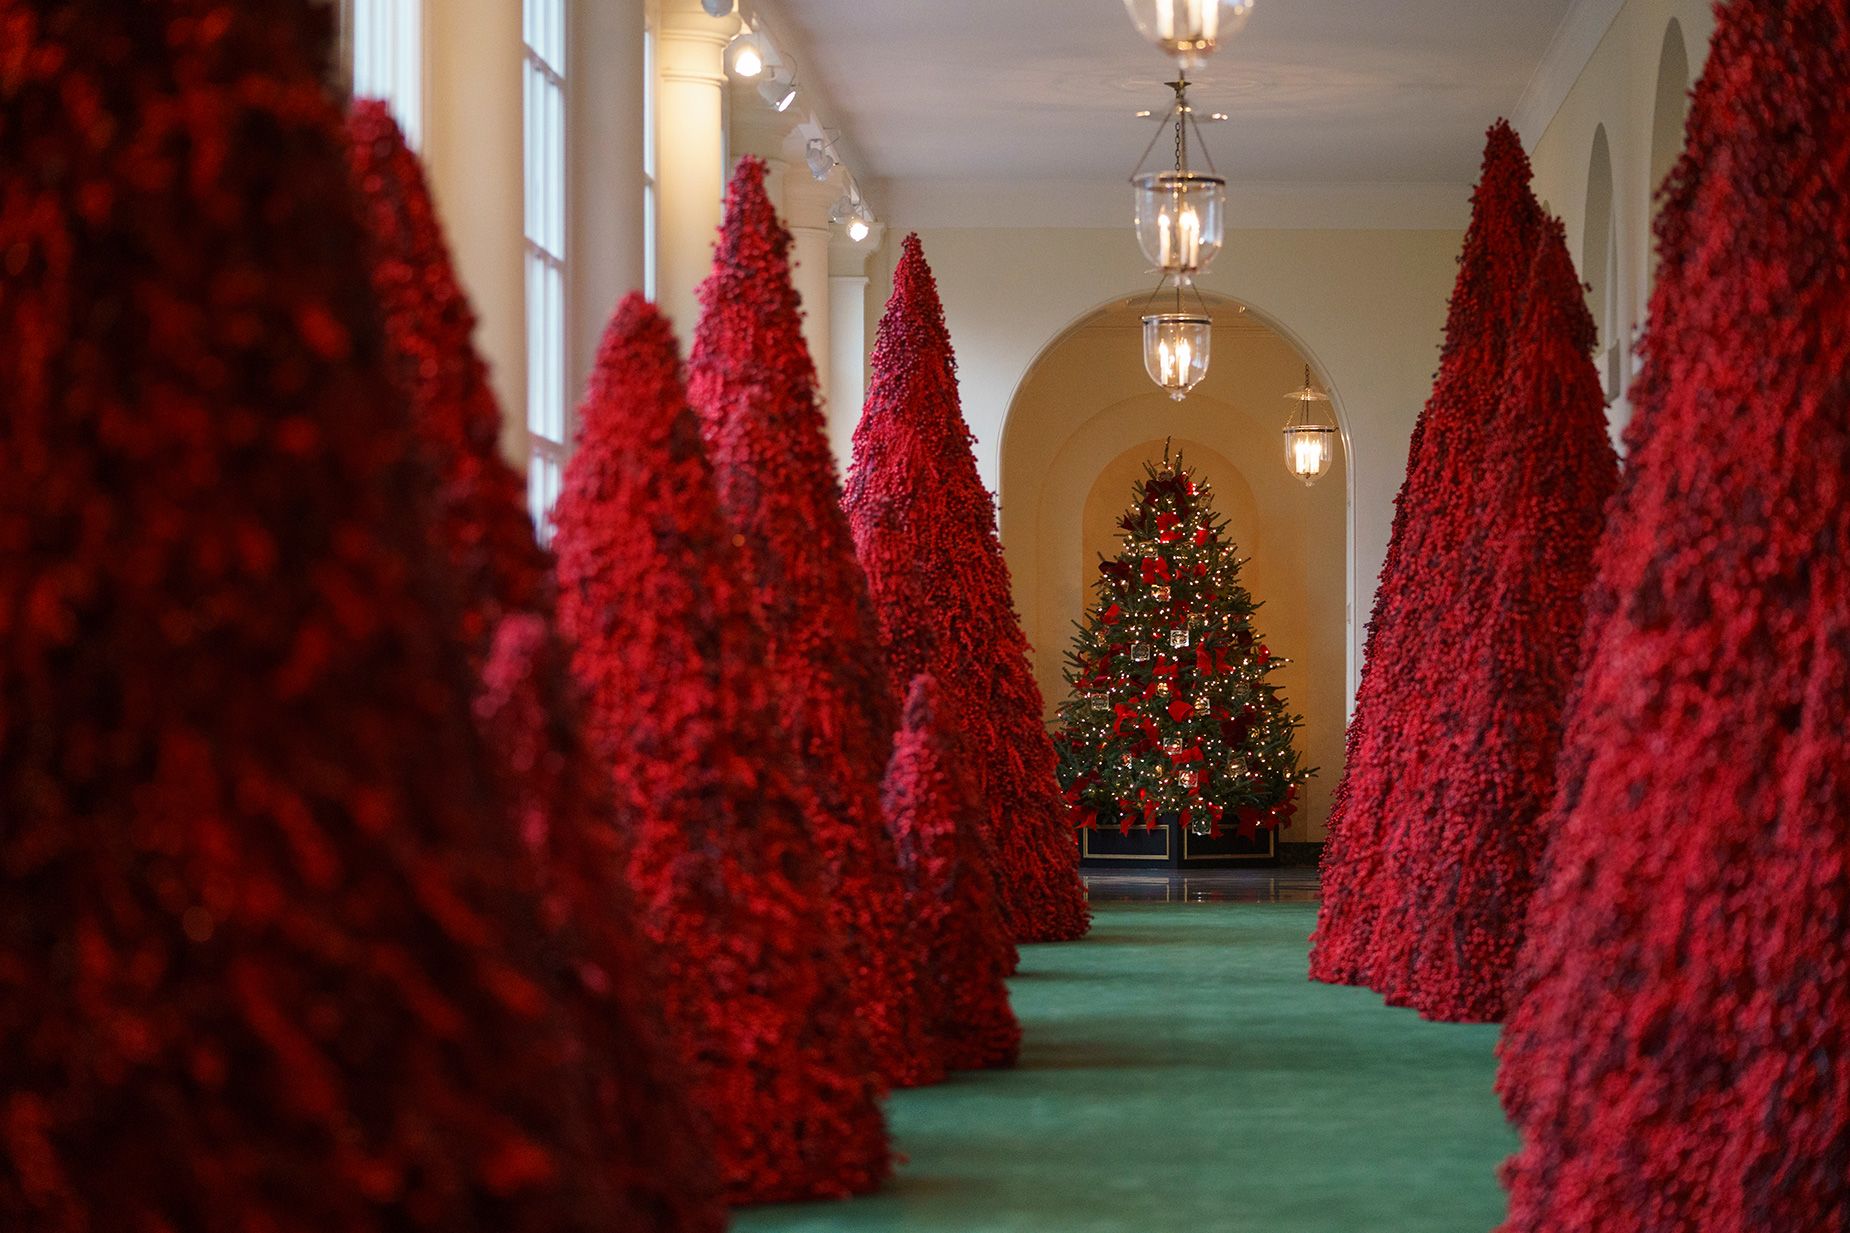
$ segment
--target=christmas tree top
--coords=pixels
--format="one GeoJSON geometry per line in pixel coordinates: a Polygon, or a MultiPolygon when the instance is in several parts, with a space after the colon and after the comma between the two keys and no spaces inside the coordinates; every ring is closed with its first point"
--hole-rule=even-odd
{"type": "Polygon", "coordinates": [[[1314,771],[1302,766],[1292,738],[1302,719],[1289,713],[1269,676],[1287,661],[1273,655],[1252,627],[1258,604],[1238,580],[1244,561],[1225,535],[1226,523],[1213,509],[1209,486],[1166,449],[1160,468],[1146,463],[1146,478],[1135,485],[1133,503],[1120,520],[1122,547],[1114,560],[1101,560],[1096,600],[1066,657],[1070,696],[1060,709],[1061,780],[1085,827],[1115,820],[1122,829],[1173,819],[1198,834],[1218,835],[1229,813],[1245,834],[1283,826],[1296,811],[1301,786],[1314,771]]]}

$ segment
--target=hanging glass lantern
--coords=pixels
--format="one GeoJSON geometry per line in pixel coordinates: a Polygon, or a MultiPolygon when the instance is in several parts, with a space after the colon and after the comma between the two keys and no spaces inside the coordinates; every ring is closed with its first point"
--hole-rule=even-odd
{"type": "Polygon", "coordinates": [[[1187,67],[1194,66],[1240,32],[1250,17],[1255,0],[1124,0],[1126,9],[1140,34],[1165,53],[1176,57],[1187,67]]]}
{"type": "Polygon", "coordinates": [[[1135,228],[1142,252],[1163,276],[1185,285],[1210,265],[1224,242],[1225,180],[1215,173],[1196,125],[1196,144],[1209,168],[1203,172],[1189,166],[1189,131],[1195,120],[1187,98],[1188,80],[1183,76],[1167,84],[1175,91],[1175,100],[1133,175],[1135,228]],[[1141,170],[1159,139],[1173,131],[1174,168],[1147,172],[1141,170]]]}
{"type": "Polygon", "coordinates": [[[1328,471],[1335,454],[1337,430],[1313,404],[1330,402],[1329,396],[1312,384],[1309,368],[1306,364],[1304,385],[1285,396],[1297,400],[1298,405],[1283,430],[1286,461],[1291,473],[1309,488],[1328,471]]]}
{"type": "Polygon", "coordinates": [[[1175,400],[1181,400],[1206,376],[1210,356],[1212,320],[1206,314],[1177,311],[1143,315],[1143,354],[1147,374],[1175,400]]]}
{"type": "Polygon", "coordinates": [[[1145,151],[1132,180],[1134,188],[1134,219],[1138,240],[1146,257],[1164,277],[1185,285],[1210,265],[1224,239],[1225,180],[1216,173],[1202,141],[1187,96],[1188,82],[1184,74],[1168,84],[1175,93],[1175,100],[1145,151]],[[1141,170],[1160,139],[1173,132],[1173,168],[1147,172],[1141,170]],[[1197,147],[1208,166],[1205,172],[1190,166],[1189,131],[1194,125],[1197,147]]]}
{"type": "Polygon", "coordinates": [[[1222,177],[1184,170],[1149,173],[1135,177],[1135,221],[1138,240],[1147,259],[1164,274],[1188,280],[1207,268],[1222,246],[1224,229],[1225,181],[1222,177]]]}

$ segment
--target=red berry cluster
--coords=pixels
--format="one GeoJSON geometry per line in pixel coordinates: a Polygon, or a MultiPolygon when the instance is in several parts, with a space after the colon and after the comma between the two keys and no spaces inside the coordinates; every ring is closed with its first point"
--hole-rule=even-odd
{"type": "Polygon", "coordinates": [[[556,883],[513,826],[468,713],[472,687],[449,583],[427,553],[433,494],[380,332],[335,112],[320,82],[329,32],[322,8],[290,0],[123,5],[112,0],[0,0],[7,52],[0,73],[0,379],[9,393],[0,433],[0,1036],[0,1227],[41,1230],[512,1231],[713,1229],[674,1163],[686,1145],[657,1106],[646,1033],[619,997],[637,975],[547,898],[556,883]]]}
{"type": "Polygon", "coordinates": [[[581,1028],[590,1043],[586,1067],[623,1067],[625,1081],[601,1073],[595,1087],[604,1100],[620,1096],[655,1112],[656,1125],[635,1122],[625,1141],[648,1138],[664,1155],[646,1151],[624,1164],[627,1183],[685,1222],[721,1220],[692,1128],[681,1123],[681,1098],[658,1023],[641,1009],[654,1001],[650,962],[623,889],[608,771],[582,736],[582,709],[569,656],[554,630],[550,559],[536,541],[521,479],[498,452],[500,412],[472,338],[475,316],[459,284],[421,165],[383,103],[360,99],[351,107],[347,126],[349,162],[369,237],[370,273],[393,369],[407,399],[421,454],[434,479],[428,530],[449,573],[460,616],[458,638],[478,673],[475,715],[518,834],[542,861],[548,923],[591,954],[578,977],[605,1002],[581,1028]]]}
{"type": "Polygon", "coordinates": [[[1372,985],[1376,926],[1396,902],[1391,847],[1397,820],[1390,811],[1398,782],[1424,763],[1440,733],[1434,715],[1423,713],[1418,701],[1452,673],[1449,649],[1432,641],[1432,614],[1451,595],[1481,584],[1465,548],[1483,517],[1477,502],[1486,467],[1490,428],[1503,394],[1506,361],[1535,250],[1541,213],[1530,186],[1530,164],[1513,129],[1500,120],[1490,130],[1447,322],[1444,345],[1434,390],[1414,429],[1407,466],[1368,630],[1362,677],[1346,739],[1345,772],[1334,794],[1323,860],[1323,898],[1311,956],[1312,978],[1333,983],[1372,985]]]}
{"type": "Polygon", "coordinates": [[[1011,1008],[1004,978],[1014,970],[1017,955],[997,910],[990,860],[979,824],[982,814],[956,734],[940,704],[935,679],[923,674],[913,681],[882,793],[887,820],[898,843],[907,878],[906,905],[928,960],[924,980],[929,1028],[936,1049],[951,1070],[1013,1066],[1019,1049],[1021,1031],[1011,1008]]]}
{"type": "Polygon", "coordinates": [[[550,618],[550,560],[537,542],[527,506],[525,482],[499,453],[501,413],[473,339],[476,319],[455,272],[423,169],[383,102],[358,99],[348,116],[349,162],[370,237],[370,271],[395,374],[408,397],[424,458],[437,477],[433,538],[456,580],[463,611],[462,639],[479,672],[503,615],[538,611],[550,618]]]}
{"type": "Polygon", "coordinates": [[[1525,1144],[1507,1168],[1511,1233],[1598,1228],[1602,1233],[1735,1232],[1842,1229],[1850,1202],[1850,690],[1850,191],[1850,6],[1843,0],[1737,0],[1718,9],[1715,39],[1688,118],[1686,151],[1667,183],[1657,235],[1660,264],[1634,400],[1628,465],[1597,560],[1587,667],[1569,710],[1547,872],[1536,895],[1502,1056],[1501,1092],[1525,1144]]]}
{"type": "Polygon", "coordinates": [[[1563,705],[1579,669],[1594,551],[1619,468],[1606,428],[1603,393],[1591,356],[1596,333],[1559,221],[1544,220],[1505,370],[1505,384],[1481,457],[1484,470],[1478,495],[1468,504],[1476,521],[1455,558],[1463,585],[1437,599],[1429,615],[1430,636],[1447,670],[1398,703],[1395,720],[1422,733],[1423,757],[1402,769],[1386,796],[1385,876],[1375,882],[1380,911],[1369,953],[1369,982],[1392,1002],[1413,1006],[1429,1017],[1457,1021],[1499,1021],[1505,1014],[1506,988],[1524,935],[1529,900],[1549,834],[1541,821],[1552,800],[1563,705]]]}
{"type": "Polygon", "coordinates": [[[1054,747],[1043,723],[1043,701],[1031,670],[997,533],[994,500],[981,481],[958,399],[954,359],[935,284],[916,235],[907,237],[874,349],[872,386],[854,437],[854,456],[844,501],[890,655],[895,694],[921,672],[933,671],[968,741],[979,793],[985,801],[1002,915],[1017,942],[1068,940],[1083,936],[1090,924],[1071,815],[1056,779],[1054,747]]]}
{"type": "Polygon", "coordinates": [[[695,415],[688,406],[672,333],[652,307],[633,295],[620,306],[607,331],[580,415],[581,434],[555,515],[561,626],[576,643],[576,671],[591,693],[591,730],[615,776],[630,883],[662,959],[665,1017],[690,1068],[696,1106],[712,1121],[717,1169],[729,1199],[741,1204],[872,1190],[890,1169],[877,1073],[855,1018],[813,839],[819,808],[781,731],[786,694],[767,670],[748,566],[723,515],[695,415]]]}
{"type": "Polygon", "coordinates": [[[910,1086],[938,1081],[944,1073],[925,1037],[915,970],[921,958],[908,926],[897,856],[880,814],[880,777],[891,746],[897,712],[877,623],[845,515],[788,258],[791,239],[765,195],[763,161],[742,158],[731,184],[712,273],[699,290],[703,308],[689,365],[689,396],[702,419],[723,510],[741,537],[767,653],[764,671],[784,695],[784,722],[820,806],[810,820],[824,875],[826,903],[846,956],[851,994],[880,1074],[892,1085],[910,1086]]]}

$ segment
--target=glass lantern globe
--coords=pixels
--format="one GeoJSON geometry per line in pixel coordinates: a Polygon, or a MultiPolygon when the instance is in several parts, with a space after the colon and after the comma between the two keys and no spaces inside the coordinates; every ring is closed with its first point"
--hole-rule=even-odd
{"type": "Polygon", "coordinates": [[[1284,430],[1286,460],[1291,473],[1309,488],[1328,471],[1334,456],[1336,429],[1328,425],[1287,426],[1284,430]]]}
{"type": "Polygon", "coordinates": [[[1167,54],[1177,57],[1185,67],[1193,67],[1215,51],[1219,45],[1237,35],[1250,17],[1256,0],[1124,0],[1125,6],[1139,33],[1148,41],[1167,54]]]}
{"type": "Polygon", "coordinates": [[[1333,461],[1336,447],[1337,429],[1325,420],[1316,409],[1316,403],[1329,403],[1329,396],[1312,384],[1307,365],[1304,386],[1285,395],[1299,403],[1283,430],[1286,463],[1291,473],[1307,487],[1314,485],[1329,469],[1333,461]]]}
{"type": "Polygon", "coordinates": [[[1148,173],[1135,176],[1135,224],[1139,243],[1147,259],[1164,274],[1185,282],[1208,267],[1222,246],[1224,234],[1225,180],[1218,176],[1187,170],[1148,173]]]}
{"type": "Polygon", "coordinates": [[[1143,317],[1143,353],[1147,374],[1175,400],[1181,400],[1206,376],[1210,356],[1212,320],[1207,315],[1176,312],[1152,314],[1143,317]]]}

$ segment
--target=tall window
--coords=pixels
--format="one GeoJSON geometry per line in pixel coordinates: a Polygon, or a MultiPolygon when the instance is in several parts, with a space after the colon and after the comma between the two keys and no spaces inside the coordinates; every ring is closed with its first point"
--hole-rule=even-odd
{"type": "Polygon", "coordinates": [[[565,84],[565,0],[523,0],[525,55],[524,63],[526,311],[528,347],[527,423],[530,443],[529,505],[542,541],[550,539],[550,511],[558,496],[567,447],[565,292],[566,251],[565,84]]]}
{"type": "Polygon", "coordinates": [[[657,297],[658,199],[656,149],[657,145],[656,90],[656,37],[654,29],[645,25],[643,47],[643,223],[644,295],[653,302],[657,297]]]}
{"type": "Polygon", "coordinates": [[[420,145],[422,109],[422,0],[352,0],[351,27],[353,58],[353,89],[356,96],[386,100],[412,147],[420,145]]]}

